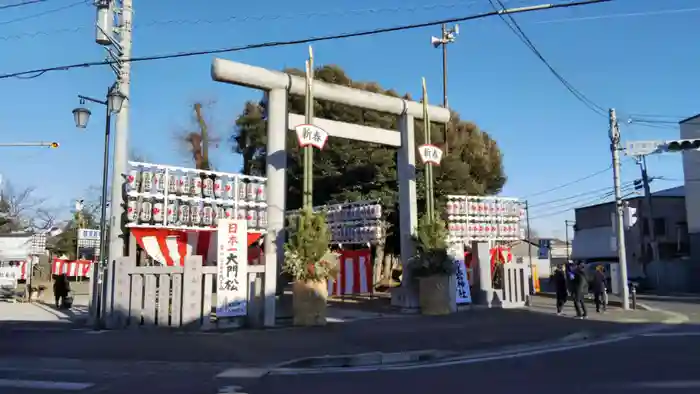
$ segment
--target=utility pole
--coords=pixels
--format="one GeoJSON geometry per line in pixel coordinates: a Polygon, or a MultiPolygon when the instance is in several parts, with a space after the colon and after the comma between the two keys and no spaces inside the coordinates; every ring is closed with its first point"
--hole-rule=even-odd
{"type": "Polygon", "coordinates": [[[525,202],[526,224],[527,228],[526,231],[526,235],[528,246],[528,252],[529,264],[531,275],[531,293],[534,294],[535,284],[535,280],[534,275],[532,275],[533,268],[532,251],[532,244],[530,228],[529,204],[527,200],[525,202]]]}
{"type": "Polygon", "coordinates": [[[117,85],[120,92],[128,98],[123,102],[121,110],[116,114],[114,142],[114,155],[111,200],[110,241],[110,253],[113,257],[109,260],[113,261],[115,257],[125,255],[126,241],[122,224],[122,217],[124,213],[122,187],[122,175],[127,173],[129,126],[130,92],[130,62],[132,42],[132,21],[133,9],[132,0],[117,0],[121,3],[119,9],[120,13],[118,31],[120,52],[119,56],[117,85]]]}
{"type": "Polygon", "coordinates": [[[574,223],[573,221],[565,220],[565,234],[567,253],[567,264],[571,259],[571,255],[570,250],[571,250],[570,246],[570,242],[568,228],[569,230],[570,223],[574,223]]]}
{"type": "Polygon", "coordinates": [[[645,194],[646,212],[646,221],[647,219],[652,251],[652,261],[659,261],[659,255],[658,246],[656,238],[655,224],[653,212],[653,201],[650,189],[650,182],[647,171],[646,156],[642,156],[638,162],[640,166],[643,185],[645,194]]]}
{"type": "Polygon", "coordinates": [[[609,130],[610,148],[612,156],[615,201],[616,227],[616,235],[622,298],[622,306],[624,310],[629,310],[629,294],[627,268],[625,238],[624,233],[625,229],[624,224],[623,203],[621,194],[620,175],[620,162],[619,158],[620,144],[620,135],[618,122],[616,117],[616,113],[614,109],[609,109],[609,130]]]}
{"type": "MultiPolygon", "coordinates": [[[[124,228],[122,228],[124,212],[123,177],[128,171],[128,149],[130,94],[130,63],[132,44],[132,32],[133,0],[96,0],[94,4],[97,8],[96,27],[96,42],[105,47],[111,67],[116,76],[116,88],[125,97],[120,110],[116,115],[114,138],[114,149],[112,167],[113,171],[110,198],[110,210],[109,231],[105,228],[101,228],[101,242],[109,240],[109,256],[108,263],[126,254],[127,241],[124,228]]],[[[109,280],[102,280],[102,286],[101,309],[105,317],[112,312],[112,295],[109,280]]],[[[108,274],[108,267],[100,267],[103,273],[108,274]]]]}

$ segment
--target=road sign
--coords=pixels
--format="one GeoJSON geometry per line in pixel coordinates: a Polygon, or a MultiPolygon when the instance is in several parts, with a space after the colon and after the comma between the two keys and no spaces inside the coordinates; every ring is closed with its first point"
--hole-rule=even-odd
{"type": "Polygon", "coordinates": [[[664,152],[661,148],[664,144],[664,141],[658,140],[648,140],[646,141],[627,141],[625,144],[624,154],[630,156],[640,156],[652,154],[664,152]]]}

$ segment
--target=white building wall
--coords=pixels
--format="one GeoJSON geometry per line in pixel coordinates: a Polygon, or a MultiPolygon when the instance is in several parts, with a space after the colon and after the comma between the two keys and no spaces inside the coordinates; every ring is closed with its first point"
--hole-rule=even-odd
{"type": "MultiPolygon", "coordinates": [[[[688,233],[700,233],[700,151],[683,151],[682,156],[683,167],[685,186],[685,199],[688,228],[688,233]]],[[[700,138],[700,115],[680,124],[680,139],[700,138]]]]}

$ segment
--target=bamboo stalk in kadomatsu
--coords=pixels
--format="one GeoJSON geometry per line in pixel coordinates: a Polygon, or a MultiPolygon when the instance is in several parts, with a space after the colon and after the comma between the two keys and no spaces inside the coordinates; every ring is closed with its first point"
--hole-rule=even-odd
{"type": "MultiPolygon", "coordinates": [[[[303,149],[304,162],[303,160],[303,207],[311,208],[313,205],[313,146],[305,146],[303,149]]],[[[312,47],[309,45],[309,58],[306,63],[306,71],[305,118],[305,122],[308,126],[313,124],[314,112],[313,85],[314,71],[313,54],[312,47]]]]}

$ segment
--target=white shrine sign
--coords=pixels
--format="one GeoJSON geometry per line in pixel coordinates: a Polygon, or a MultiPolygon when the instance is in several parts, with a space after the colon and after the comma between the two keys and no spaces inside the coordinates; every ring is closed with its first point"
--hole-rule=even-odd
{"type": "Polygon", "coordinates": [[[423,164],[429,164],[440,165],[441,160],[443,155],[443,151],[435,145],[429,144],[424,144],[420,146],[419,145],[418,149],[421,160],[423,164]]]}
{"type": "Polygon", "coordinates": [[[320,151],[324,147],[327,141],[328,137],[328,133],[324,130],[319,127],[312,125],[306,124],[302,124],[295,127],[295,132],[296,132],[299,144],[301,147],[308,146],[312,146],[318,148],[320,151]]]}

